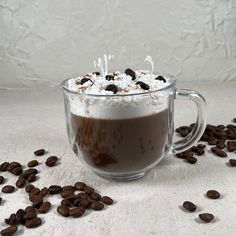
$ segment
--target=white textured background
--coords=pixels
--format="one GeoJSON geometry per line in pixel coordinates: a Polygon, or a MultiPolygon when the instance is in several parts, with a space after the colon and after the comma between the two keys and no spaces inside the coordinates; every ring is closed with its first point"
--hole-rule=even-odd
{"type": "Polygon", "coordinates": [[[114,53],[116,60],[116,66],[128,65],[143,61],[145,55],[152,55],[160,71],[176,75],[178,80],[236,80],[236,0],[181,0],[177,1],[169,0],[128,0],[124,1],[112,0],[26,0],[0,0],[0,87],[18,87],[35,86],[41,84],[51,86],[58,84],[58,82],[75,73],[93,70],[93,60],[105,52],[114,53]]]}

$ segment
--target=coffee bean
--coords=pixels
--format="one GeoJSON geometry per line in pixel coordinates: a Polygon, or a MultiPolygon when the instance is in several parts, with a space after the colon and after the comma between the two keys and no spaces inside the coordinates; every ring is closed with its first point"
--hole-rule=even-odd
{"type": "Polygon", "coordinates": [[[61,197],[64,198],[74,195],[74,191],[68,190],[63,191],[61,193],[61,197]]]}
{"type": "Polygon", "coordinates": [[[162,76],[160,75],[155,78],[157,80],[164,81],[162,82],[166,83],[166,79],[162,76]]]}
{"type": "Polygon", "coordinates": [[[18,178],[18,180],[16,182],[16,187],[21,188],[23,188],[25,186],[26,182],[26,180],[22,178],[18,178]]]}
{"type": "Polygon", "coordinates": [[[0,171],[5,172],[9,164],[9,162],[5,162],[1,164],[0,167],[0,171]]]}
{"type": "Polygon", "coordinates": [[[76,190],[78,190],[83,191],[86,186],[86,184],[82,182],[77,182],[77,184],[76,182],[74,186],[76,190]]]}
{"type": "Polygon", "coordinates": [[[13,226],[10,226],[2,230],[1,231],[1,235],[4,236],[10,236],[14,235],[18,228],[16,225],[11,225],[13,226]]]}
{"type": "Polygon", "coordinates": [[[58,159],[58,157],[56,156],[51,156],[49,157],[48,157],[45,163],[48,167],[52,167],[55,166],[58,159]]]}
{"type": "Polygon", "coordinates": [[[194,157],[189,156],[185,158],[189,163],[194,164],[197,162],[197,159],[194,157]]]}
{"type": "Polygon", "coordinates": [[[101,199],[102,202],[107,205],[112,205],[113,203],[113,202],[112,198],[111,198],[107,196],[103,196],[101,199]]]}
{"type": "Polygon", "coordinates": [[[9,225],[15,225],[16,223],[16,214],[14,213],[10,215],[9,219],[5,219],[5,223],[9,225]]]}
{"type": "Polygon", "coordinates": [[[18,176],[23,172],[22,167],[16,167],[10,172],[13,174],[17,176],[18,176]]]}
{"type": "Polygon", "coordinates": [[[215,153],[217,156],[222,157],[227,157],[227,153],[222,150],[218,149],[217,149],[215,153]]]}
{"type": "Polygon", "coordinates": [[[31,195],[29,196],[29,200],[34,203],[38,203],[43,202],[43,197],[42,193],[37,193],[39,194],[31,195]]]}
{"type": "Polygon", "coordinates": [[[97,201],[93,199],[89,196],[85,199],[87,200],[91,203],[95,202],[97,201]]]}
{"type": "Polygon", "coordinates": [[[2,192],[5,193],[10,193],[14,192],[15,188],[14,186],[10,185],[6,185],[2,188],[2,192]]]}
{"type": "Polygon", "coordinates": [[[185,158],[183,153],[180,153],[176,154],[176,157],[183,159],[185,158]]]}
{"type": "Polygon", "coordinates": [[[232,167],[235,167],[236,165],[236,160],[235,159],[231,159],[230,158],[229,163],[232,167]]]}
{"type": "Polygon", "coordinates": [[[34,168],[30,168],[26,170],[25,169],[24,173],[27,177],[28,176],[32,174],[37,174],[38,172],[38,170],[34,168]]]}
{"type": "Polygon", "coordinates": [[[193,203],[189,201],[185,201],[183,204],[183,206],[187,211],[194,212],[196,209],[196,205],[193,203]]]}
{"type": "Polygon", "coordinates": [[[37,150],[33,153],[37,156],[41,156],[45,154],[45,150],[43,149],[38,149],[40,150],[37,150]]]}
{"type": "Polygon", "coordinates": [[[35,228],[41,225],[42,224],[42,220],[39,218],[37,217],[26,221],[25,226],[28,228],[35,228]]]}
{"type": "Polygon", "coordinates": [[[25,211],[25,215],[24,215],[23,219],[27,220],[35,218],[37,216],[36,211],[25,211]]]}
{"type": "Polygon", "coordinates": [[[109,80],[114,80],[114,75],[107,75],[105,76],[106,80],[111,81],[109,80]]]}
{"type": "Polygon", "coordinates": [[[82,200],[84,199],[78,198],[74,200],[72,205],[75,207],[78,207],[81,201],[82,200]]]}
{"type": "Polygon", "coordinates": [[[236,118],[233,118],[233,122],[236,123],[236,118]]]}
{"type": "Polygon", "coordinates": [[[69,212],[70,210],[67,206],[63,205],[59,205],[61,206],[58,206],[57,211],[59,214],[65,217],[68,217],[69,216],[69,212]]]}
{"type": "Polygon", "coordinates": [[[26,212],[22,209],[18,209],[20,210],[17,210],[16,215],[16,220],[18,224],[21,223],[23,224],[24,222],[24,218],[23,220],[25,213],[26,212]]]}
{"type": "Polygon", "coordinates": [[[143,90],[149,90],[150,89],[149,85],[148,85],[145,83],[141,81],[139,81],[135,83],[140,86],[143,90]]]}
{"type": "Polygon", "coordinates": [[[211,139],[213,140],[209,140],[208,143],[210,145],[216,145],[217,144],[217,140],[215,139],[211,139]]]}
{"type": "Polygon", "coordinates": [[[14,162],[10,162],[10,165],[14,167],[14,168],[18,167],[22,168],[21,164],[19,162],[13,161],[14,162]]]}
{"type": "Polygon", "coordinates": [[[208,190],[206,196],[207,194],[207,197],[212,199],[216,199],[220,198],[220,193],[218,191],[214,190],[208,190]]]}
{"type": "Polygon", "coordinates": [[[69,186],[63,186],[62,190],[65,191],[75,191],[75,187],[71,185],[67,185],[69,186]]]}
{"type": "Polygon", "coordinates": [[[9,164],[6,169],[6,171],[7,171],[11,173],[15,167],[13,165],[9,164]]]}
{"type": "Polygon", "coordinates": [[[125,74],[131,76],[133,81],[134,79],[135,81],[136,77],[135,71],[131,70],[133,69],[128,68],[125,70],[125,74]]]}
{"type": "Polygon", "coordinates": [[[30,174],[27,179],[29,183],[30,182],[34,182],[36,179],[36,175],[34,174],[30,174]]]}
{"type": "Polygon", "coordinates": [[[83,199],[79,202],[79,206],[81,206],[85,208],[88,208],[90,204],[90,202],[88,200],[84,199],[83,199]]]}
{"type": "Polygon", "coordinates": [[[71,201],[67,199],[63,199],[61,202],[61,206],[62,205],[69,207],[72,205],[71,201]]]}
{"type": "Polygon", "coordinates": [[[30,160],[32,161],[28,162],[27,166],[30,167],[34,167],[38,165],[39,164],[37,160],[30,160]]]}
{"type": "Polygon", "coordinates": [[[206,147],[206,145],[202,144],[198,144],[197,147],[203,149],[207,148],[206,147]]]}
{"type": "Polygon", "coordinates": [[[90,198],[94,200],[96,200],[96,201],[101,199],[101,195],[95,192],[93,192],[90,194],[90,198]]]}
{"type": "Polygon", "coordinates": [[[183,130],[179,133],[181,137],[186,137],[190,132],[186,130],[183,130]]]}
{"type": "Polygon", "coordinates": [[[48,189],[49,193],[52,194],[58,194],[62,191],[62,187],[58,185],[51,185],[48,189]]]}
{"type": "Polygon", "coordinates": [[[48,188],[47,187],[43,187],[40,191],[40,193],[43,195],[41,196],[46,196],[48,193],[48,188]]]}
{"type": "Polygon", "coordinates": [[[215,146],[219,149],[223,149],[227,146],[223,143],[219,143],[215,146]]]}
{"type": "Polygon", "coordinates": [[[36,212],[35,208],[31,206],[27,206],[25,209],[25,213],[31,212],[35,212],[36,214],[36,212]]]}
{"type": "Polygon", "coordinates": [[[107,91],[112,91],[115,95],[118,91],[118,90],[117,86],[113,84],[108,84],[110,85],[106,85],[108,86],[104,89],[107,91]]]}
{"type": "Polygon", "coordinates": [[[216,147],[211,147],[211,151],[214,153],[217,153],[215,152],[219,149],[216,147]]]}
{"type": "Polygon", "coordinates": [[[103,209],[104,208],[104,204],[100,202],[95,202],[91,203],[91,209],[98,211],[103,209]]]}
{"type": "Polygon", "coordinates": [[[199,214],[199,218],[203,221],[208,223],[214,219],[214,215],[209,213],[201,213],[203,214],[199,214]]]}
{"type": "MultiPolygon", "coordinates": [[[[36,195],[40,193],[40,189],[34,187],[29,193],[30,196],[36,195]]],[[[30,188],[32,188],[31,186],[30,188]]]]}
{"type": "Polygon", "coordinates": [[[87,186],[84,188],[84,192],[88,194],[90,194],[94,192],[94,189],[91,187],[87,186]]]}
{"type": "Polygon", "coordinates": [[[4,177],[0,175],[0,184],[3,184],[5,179],[4,177]]]}
{"type": "Polygon", "coordinates": [[[85,208],[80,206],[81,207],[75,207],[77,208],[70,209],[69,214],[71,216],[74,218],[76,218],[80,217],[84,214],[85,210],[85,208]]]}
{"type": "Polygon", "coordinates": [[[39,212],[45,214],[43,213],[47,213],[51,207],[51,203],[49,202],[46,202],[42,203],[39,209],[39,212]]]}
{"type": "Polygon", "coordinates": [[[0,206],[2,202],[2,198],[0,196],[0,206]]]}
{"type": "Polygon", "coordinates": [[[37,209],[39,209],[41,206],[43,202],[43,198],[39,198],[39,200],[35,201],[34,200],[32,206],[37,209]]]}
{"type": "Polygon", "coordinates": [[[28,194],[29,193],[35,188],[34,185],[31,184],[27,184],[25,188],[25,190],[28,194]]]}

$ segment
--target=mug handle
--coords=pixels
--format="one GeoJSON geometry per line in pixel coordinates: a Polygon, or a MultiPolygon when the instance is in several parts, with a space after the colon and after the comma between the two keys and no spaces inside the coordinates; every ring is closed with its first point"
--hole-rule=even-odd
{"type": "Polygon", "coordinates": [[[184,138],[180,140],[173,143],[170,149],[169,153],[171,154],[175,154],[183,152],[187,150],[193,146],[199,140],[203,133],[205,129],[207,120],[207,115],[206,102],[203,96],[195,91],[191,90],[184,89],[180,89],[175,92],[175,99],[185,99],[193,101],[196,105],[197,109],[197,119],[195,125],[190,133],[184,138]]]}

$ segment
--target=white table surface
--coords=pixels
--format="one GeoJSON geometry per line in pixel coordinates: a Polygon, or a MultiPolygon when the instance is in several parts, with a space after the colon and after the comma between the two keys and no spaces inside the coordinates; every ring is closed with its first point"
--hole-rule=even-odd
{"type": "MultiPolygon", "coordinates": [[[[47,89],[40,88],[29,90],[0,90],[0,162],[15,160],[25,164],[34,158],[33,151],[39,148],[44,148],[50,152],[46,155],[38,158],[39,162],[44,162],[47,156],[56,155],[61,158],[59,166],[52,168],[46,168],[44,164],[39,165],[40,176],[35,185],[41,187],[53,184],[66,185],[79,181],[83,181],[95,187],[103,195],[109,195],[115,200],[115,204],[100,212],[90,212],[79,219],[63,218],[57,214],[56,208],[61,200],[58,196],[49,197],[53,205],[49,213],[41,216],[43,220],[43,225],[36,229],[32,230],[21,227],[16,235],[57,235],[63,236],[76,235],[133,235],[138,236],[151,235],[166,236],[205,235],[220,236],[224,235],[231,236],[236,235],[236,169],[225,165],[230,157],[236,157],[236,153],[230,153],[228,158],[219,158],[208,152],[203,156],[199,157],[197,164],[191,165],[171,156],[163,159],[159,165],[149,172],[147,176],[135,181],[122,183],[106,180],[97,176],[90,170],[80,164],[70,148],[65,130],[63,100],[59,88],[51,88],[47,89]],[[214,222],[207,224],[197,221],[199,212],[210,212],[216,216],[214,222]],[[199,207],[197,211],[193,213],[184,212],[180,207],[185,200],[193,201],[199,207]],[[215,189],[222,193],[221,200],[208,200],[204,195],[208,189],[215,189]]],[[[218,124],[228,124],[236,114],[236,82],[216,82],[205,82],[179,83],[178,87],[195,89],[204,95],[208,103],[208,122],[218,124]]],[[[17,189],[16,193],[8,194],[0,193],[0,195],[4,200],[0,208],[0,228],[6,227],[3,220],[15,211],[28,205],[29,201],[23,189],[17,189]]],[[[176,106],[176,125],[187,124],[194,121],[194,106],[185,101],[177,101],[176,106]]],[[[8,173],[2,172],[1,174],[7,178],[7,184],[14,184],[17,178],[8,173]]]]}

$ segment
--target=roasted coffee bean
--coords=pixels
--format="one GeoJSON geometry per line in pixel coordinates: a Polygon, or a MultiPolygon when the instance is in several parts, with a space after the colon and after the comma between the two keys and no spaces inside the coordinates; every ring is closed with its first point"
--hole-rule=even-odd
{"type": "Polygon", "coordinates": [[[42,224],[42,220],[39,218],[37,217],[26,221],[25,226],[28,228],[35,228],[41,225],[42,224]]]}
{"type": "Polygon", "coordinates": [[[162,76],[160,75],[155,78],[157,80],[164,81],[162,82],[166,83],[166,79],[162,76]]]}
{"type": "Polygon", "coordinates": [[[0,175],[0,184],[3,184],[5,179],[4,177],[0,175]]]}
{"type": "Polygon", "coordinates": [[[200,156],[204,154],[205,152],[205,150],[201,148],[198,148],[196,152],[196,154],[200,156]]]}
{"type": "Polygon", "coordinates": [[[194,164],[198,161],[197,160],[195,157],[190,156],[185,158],[189,163],[194,164]]]}
{"type": "Polygon", "coordinates": [[[95,202],[97,201],[93,199],[89,196],[85,199],[87,200],[91,203],[95,202]]]}
{"type": "Polygon", "coordinates": [[[74,194],[74,191],[66,190],[61,192],[61,197],[64,198],[71,196],[75,195],[74,194]]]}
{"type": "Polygon", "coordinates": [[[16,187],[21,188],[25,187],[26,181],[26,180],[22,178],[18,178],[18,180],[16,182],[16,187]]]}
{"type": "Polygon", "coordinates": [[[18,176],[23,172],[22,167],[16,167],[10,172],[13,174],[17,176],[18,176]]]}
{"type": "Polygon", "coordinates": [[[84,199],[78,198],[74,200],[73,205],[75,207],[79,206],[80,201],[84,199]]]}
{"type": "Polygon", "coordinates": [[[69,186],[63,186],[62,190],[65,191],[75,191],[75,187],[71,185],[67,185],[69,186]]]}
{"type": "Polygon", "coordinates": [[[114,80],[114,75],[107,75],[105,76],[106,80],[111,81],[109,80],[114,80]]]}
{"type": "Polygon", "coordinates": [[[189,201],[185,201],[183,204],[183,206],[187,211],[194,212],[196,209],[196,205],[193,203],[189,201]]]}
{"type": "Polygon", "coordinates": [[[211,151],[214,153],[217,153],[215,152],[219,149],[216,147],[211,147],[211,151]]]}
{"type": "Polygon", "coordinates": [[[185,158],[183,152],[181,153],[176,154],[176,157],[183,159],[185,158]]]}
{"type": "Polygon", "coordinates": [[[207,148],[206,147],[206,145],[202,144],[198,144],[197,147],[203,149],[207,148]]]}
{"type": "Polygon", "coordinates": [[[103,196],[101,199],[102,202],[107,205],[112,205],[113,203],[113,202],[112,198],[111,198],[107,196],[103,196]]]}
{"type": "Polygon", "coordinates": [[[62,191],[62,187],[58,185],[51,185],[48,189],[49,193],[52,194],[58,194],[62,191]]]}
{"type": "Polygon", "coordinates": [[[6,185],[2,188],[2,192],[5,193],[10,193],[14,192],[15,188],[14,186],[10,185],[6,185]]]}
{"type": "Polygon", "coordinates": [[[38,170],[34,168],[30,168],[26,170],[25,169],[24,174],[28,176],[32,174],[37,174],[38,172],[38,170]]]}
{"type": "Polygon", "coordinates": [[[10,226],[2,230],[1,231],[1,235],[4,236],[10,236],[14,235],[18,228],[16,225],[11,225],[13,226],[10,226]]]}
{"type": "Polygon", "coordinates": [[[37,193],[39,194],[31,195],[29,196],[29,200],[32,202],[42,202],[43,201],[43,197],[42,193],[37,193]]]}
{"type": "Polygon", "coordinates": [[[110,85],[106,85],[108,86],[104,89],[107,91],[112,91],[115,95],[118,91],[118,87],[117,86],[113,84],[108,84],[110,85]]]}
{"type": "MultiPolygon", "coordinates": [[[[36,195],[40,193],[40,189],[34,187],[29,193],[30,196],[36,195]]],[[[31,186],[30,188],[32,188],[31,186]]]]}
{"type": "Polygon", "coordinates": [[[97,200],[96,201],[101,199],[101,195],[95,192],[93,192],[90,194],[90,198],[92,198],[93,200],[97,200]]]}
{"type": "Polygon", "coordinates": [[[5,162],[1,164],[0,167],[0,171],[5,172],[9,164],[9,162],[5,162]]]}
{"type": "Polygon", "coordinates": [[[186,150],[188,151],[184,151],[183,154],[184,158],[193,157],[194,155],[194,153],[190,150],[186,150]]]}
{"type": "Polygon", "coordinates": [[[30,174],[27,179],[29,183],[30,182],[34,182],[36,179],[36,175],[34,174],[30,174]]]}
{"type": "Polygon", "coordinates": [[[22,168],[21,164],[18,162],[12,161],[14,162],[10,162],[10,165],[14,167],[14,168],[18,167],[22,168]]]}
{"type": "Polygon", "coordinates": [[[67,199],[63,199],[61,202],[61,205],[68,206],[66,207],[71,207],[72,205],[71,201],[67,199]]]}
{"type": "Polygon", "coordinates": [[[136,77],[135,71],[131,70],[133,69],[128,68],[125,70],[125,74],[131,76],[133,81],[134,79],[135,81],[136,77]]]}
{"type": "Polygon", "coordinates": [[[31,206],[27,206],[25,209],[26,214],[28,212],[36,212],[35,208],[31,206]]]}
{"type": "Polygon", "coordinates": [[[234,141],[228,141],[227,144],[227,150],[230,152],[232,152],[236,150],[236,142],[234,141]]]}
{"type": "Polygon", "coordinates": [[[33,153],[37,156],[41,156],[45,154],[45,150],[43,149],[38,149],[40,150],[37,150],[33,153]]]}
{"type": "Polygon", "coordinates": [[[214,190],[208,190],[206,194],[208,198],[215,199],[221,198],[220,197],[220,193],[218,191],[214,190]]]}
{"type": "Polygon", "coordinates": [[[201,213],[203,214],[199,214],[199,218],[203,221],[208,223],[214,219],[214,215],[209,213],[201,213]]]}
{"type": "Polygon", "coordinates": [[[51,156],[49,157],[48,157],[45,163],[48,167],[52,167],[55,166],[58,160],[58,157],[56,156],[51,156]]]}
{"type": "Polygon", "coordinates": [[[65,217],[68,217],[69,216],[69,212],[70,210],[67,206],[63,205],[61,205],[57,207],[57,212],[61,215],[65,217]]]}
{"type": "Polygon", "coordinates": [[[227,146],[223,143],[219,143],[215,146],[219,149],[223,149],[227,146]]]}
{"type": "Polygon", "coordinates": [[[80,81],[81,86],[82,85],[87,82],[92,80],[88,79],[90,78],[84,78],[86,77],[82,78],[80,81]]]}
{"type": "Polygon", "coordinates": [[[9,219],[5,219],[5,223],[9,225],[15,225],[16,223],[16,214],[14,213],[10,215],[9,219]]]}
{"type": "Polygon", "coordinates": [[[217,144],[217,140],[215,139],[210,140],[208,141],[208,145],[216,145],[217,144]]]}
{"type": "Polygon", "coordinates": [[[25,190],[28,194],[29,193],[35,188],[34,185],[30,184],[28,184],[25,186],[25,190]]]}
{"type": "Polygon", "coordinates": [[[0,206],[2,202],[2,198],[0,196],[0,206]]]}
{"type": "Polygon", "coordinates": [[[84,214],[85,210],[85,208],[80,206],[81,207],[75,207],[77,208],[70,209],[69,214],[71,216],[74,218],[76,218],[80,217],[84,214]]]}
{"type": "Polygon", "coordinates": [[[236,123],[236,118],[233,118],[233,122],[236,123]]]}
{"type": "Polygon", "coordinates": [[[79,206],[81,206],[85,208],[88,208],[90,204],[90,202],[88,200],[84,199],[83,199],[79,202],[79,206]]]}
{"type": "Polygon", "coordinates": [[[192,146],[191,149],[192,152],[196,153],[199,148],[196,146],[192,146]]]}
{"type": "Polygon", "coordinates": [[[37,216],[36,211],[25,211],[25,214],[23,218],[25,220],[27,220],[35,218],[37,216]]]}
{"type": "Polygon", "coordinates": [[[64,199],[69,200],[73,205],[73,203],[76,199],[81,198],[76,195],[72,195],[74,196],[70,196],[64,199]]]}
{"type": "Polygon", "coordinates": [[[79,192],[78,197],[79,197],[83,199],[86,199],[90,196],[86,193],[82,193],[84,192],[80,193],[79,192]]]}
{"type": "Polygon", "coordinates": [[[9,164],[6,169],[8,172],[12,172],[12,171],[15,167],[10,164],[9,164]]]}
{"type": "Polygon", "coordinates": [[[39,200],[38,201],[34,201],[32,205],[34,208],[39,209],[41,206],[43,202],[43,198],[39,198],[39,200]]]}
{"type": "Polygon", "coordinates": [[[230,158],[229,163],[232,167],[235,167],[236,165],[236,160],[235,159],[231,159],[230,158]]]}
{"type": "Polygon", "coordinates": [[[179,133],[181,137],[186,137],[190,132],[186,130],[183,130],[179,133]]]}
{"type": "Polygon", "coordinates": [[[48,193],[48,188],[47,187],[43,187],[40,191],[42,195],[42,196],[46,196],[48,193]]]}
{"type": "Polygon", "coordinates": [[[84,192],[88,194],[90,194],[94,192],[94,189],[91,187],[87,186],[84,188],[84,192]]]}
{"type": "Polygon", "coordinates": [[[23,220],[25,213],[26,212],[22,209],[18,209],[20,210],[17,210],[16,215],[16,222],[19,223],[24,223],[24,218],[23,220]]]}
{"type": "Polygon", "coordinates": [[[98,76],[100,75],[100,72],[96,72],[98,71],[91,73],[94,74],[98,76]]]}
{"type": "Polygon", "coordinates": [[[74,186],[76,190],[78,190],[83,191],[86,186],[86,184],[82,182],[77,182],[77,184],[76,182],[74,186]]]}
{"type": "Polygon", "coordinates": [[[28,162],[27,166],[30,167],[34,167],[38,165],[39,164],[37,160],[30,160],[32,161],[28,162]]]}
{"type": "Polygon", "coordinates": [[[100,202],[96,201],[96,202],[91,203],[91,209],[98,211],[103,209],[104,208],[104,204],[100,202]]]}
{"type": "Polygon", "coordinates": [[[222,150],[218,149],[217,149],[215,153],[217,156],[222,157],[227,157],[227,153],[222,150]]]}
{"type": "Polygon", "coordinates": [[[139,81],[135,83],[140,86],[143,90],[149,90],[150,86],[149,88],[149,85],[141,81],[139,81]]]}
{"type": "Polygon", "coordinates": [[[45,214],[43,213],[47,213],[51,207],[51,203],[49,202],[46,202],[42,203],[39,209],[39,212],[45,214]]]}

